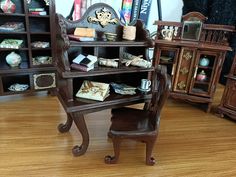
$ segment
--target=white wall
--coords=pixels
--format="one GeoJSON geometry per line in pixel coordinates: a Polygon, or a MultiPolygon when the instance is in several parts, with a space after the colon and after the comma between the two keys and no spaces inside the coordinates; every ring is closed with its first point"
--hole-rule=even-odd
{"type": "MultiPolygon", "coordinates": [[[[183,5],[182,0],[161,0],[162,16],[162,20],[167,21],[180,21],[182,13],[182,7],[183,5]]],[[[69,14],[73,4],[74,0],[55,0],[56,6],[56,12],[61,14],[64,16],[70,15],[69,14]]],[[[147,28],[148,28],[150,32],[156,31],[156,26],[153,25],[154,21],[158,19],[157,5],[157,1],[156,0],[152,0],[152,4],[150,14],[147,28]]],[[[99,2],[103,2],[108,4],[112,6],[117,12],[119,9],[119,8],[116,4],[115,6],[116,2],[118,4],[120,0],[89,0],[93,2],[91,3],[99,2]]]]}

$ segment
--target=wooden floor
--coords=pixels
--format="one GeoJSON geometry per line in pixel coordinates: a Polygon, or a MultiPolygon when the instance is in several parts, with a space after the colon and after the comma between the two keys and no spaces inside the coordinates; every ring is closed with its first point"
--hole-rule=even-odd
{"type": "MultiPolygon", "coordinates": [[[[69,133],[62,134],[57,131],[57,125],[65,120],[65,113],[56,97],[48,96],[44,93],[39,95],[22,97],[20,96],[0,98],[0,177],[7,177],[11,176],[18,177],[73,177],[110,177],[114,176],[123,177],[133,176],[144,177],[183,177],[231,177],[236,176],[236,125],[234,121],[219,118],[211,113],[207,114],[202,110],[195,106],[181,102],[169,99],[163,111],[159,137],[155,147],[154,154],[158,162],[155,166],[146,166],[144,161],[145,157],[145,148],[144,144],[135,142],[125,141],[122,145],[121,155],[119,163],[115,165],[110,165],[104,164],[103,159],[105,155],[113,153],[112,143],[106,135],[109,125],[110,111],[108,110],[87,115],[86,118],[90,135],[90,145],[86,155],[79,157],[73,157],[71,150],[73,146],[79,144],[81,138],[77,130],[74,125],[69,133]]],[[[217,96],[213,104],[218,105],[223,88],[217,91],[217,96]]]]}

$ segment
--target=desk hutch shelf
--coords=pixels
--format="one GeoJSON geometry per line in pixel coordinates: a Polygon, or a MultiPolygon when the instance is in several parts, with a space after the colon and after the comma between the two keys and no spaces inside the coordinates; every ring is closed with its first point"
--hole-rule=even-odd
{"type": "Polygon", "coordinates": [[[126,52],[136,56],[142,55],[144,59],[149,61],[148,52],[148,48],[153,46],[153,42],[151,38],[149,38],[149,33],[145,30],[141,21],[136,21],[136,37],[135,41],[122,40],[122,32],[123,26],[114,10],[106,4],[102,3],[98,3],[90,7],[89,8],[81,19],[77,21],[71,21],[66,19],[61,15],[57,13],[57,20],[59,25],[57,29],[57,57],[58,85],[58,97],[67,114],[67,123],[59,125],[59,132],[67,132],[70,128],[73,120],[82,135],[83,141],[81,146],[75,146],[73,149],[73,155],[81,155],[86,152],[89,142],[89,137],[88,132],[84,118],[84,114],[101,110],[106,109],[150,101],[151,97],[151,92],[145,93],[138,92],[134,95],[122,95],[115,93],[110,86],[110,94],[103,102],[79,98],[75,96],[77,92],[80,88],[84,80],[94,81],[106,83],[116,82],[117,83],[123,83],[137,88],[140,85],[141,79],[147,78],[151,79],[152,74],[155,70],[154,67],[146,68],[131,66],[128,67],[121,63],[123,57],[123,53],[126,52]],[[96,64],[94,70],[86,72],[75,70],[70,67],[74,58],[80,54],[88,54],[103,58],[114,59],[119,59],[118,68],[105,67],[97,65],[96,64]],[[76,27],[81,27],[94,28],[96,32],[95,40],[87,42],[76,41],[68,39],[68,35],[73,33],[76,27]],[[115,19],[117,23],[109,23],[103,27],[99,22],[89,22],[87,17],[97,18],[96,14],[98,12],[110,14],[109,18],[106,20],[115,19]],[[116,33],[117,37],[115,41],[107,41],[103,34],[106,32],[116,33]]]}

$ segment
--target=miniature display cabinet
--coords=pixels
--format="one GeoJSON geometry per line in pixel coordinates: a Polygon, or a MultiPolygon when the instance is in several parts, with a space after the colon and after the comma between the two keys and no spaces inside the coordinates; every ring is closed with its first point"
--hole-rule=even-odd
{"type": "Polygon", "coordinates": [[[235,56],[232,67],[231,68],[230,73],[226,76],[227,80],[227,81],[224,92],[222,98],[221,102],[218,108],[218,111],[221,117],[225,117],[223,116],[225,115],[235,120],[236,120],[236,56],[235,56]]]}
{"type": "MultiPolygon", "coordinates": [[[[58,87],[58,97],[67,114],[67,122],[64,124],[60,124],[58,128],[60,132],[66,132],[70,130],[73,120],[82,135],[83,140],[82,145],[73,147],[73,154],[76,156],[84,154],[86,152],[89,142],[89,135],[84,118],[84,114],[110,108],[117,107],[150,101],[152,93],[150,89],[145,92],[140,91],[136,89],[140,84],[142,79],[147,79],[152,80],[152,74],[155,70],[148,56],[148,48],[155,46],[147,31],[145,30],[141,21],[136,21],[136,36],[135,40],[122,40],[123,30],[123,26],[114,10],[106,4],[102,3],[98,3],[89,7],[82,18],[77,21],[72,21],[65,19],[62,15],[58,14],[56,16],[59,25],[57,29],[57,55],[58,87]],[[138,56],[143,58],[141,63],[148,63],[145,67],[131,66],[127,66],[129,62],[123,63],[129,56],[138,56]],[[113,88],[118,84],[123,84],[128,85],[127,90],[133,92],[135,90],[134,94],[123,95],[115,92],[113,88]],[[81,66],[80,59],[84,61],[83,56],[87,56],[85,61],[89,59],[98,58],[98,61],[94,64],[86,66],[88,67],[81,66]],[[86,91],[91,87],[95,90],[99,87],[103,89],[106,93],[101,93],[98,98],[98,93],[94,93],[94,97],[89,95],[86,91]],[[76,97],[86,92],[85,98],[76,97]],[[82,67],[85,71],[80,71],[82,67]],[[84,99],[90,97],[92,99],[84,99]],[[107,87],[108,83],[111,86],[107,87]]],[[[138,59],[135,57],[134,60],[138,59]]]]}
{"type": "Polygon", "coordinates": [[[203,23],[207,19],[203,15],[197,12],[192,12],[185,15],[182,22],[173,22],[157,21],[156,23],[158,27],[157,32],[157,36],[155,40],[155,54],[156,64],[167,65],[168,71],[172,78],[172,90],[170,94],[171,97],[195,103],[202,103],[207,106],[206,112],[210,111],[211,106],[223,63],[225,59],[226,52],[232,50],[229,46],[227,40],[232,32],[234,32],[235,28],[234,26],[217,25],[203,23]]]}
{"type": "Polygon", "coordinates": [[[53,0],[44,0],[40,1],[36,0],[11,0],[10,2],[8,0],[4,1],[1,1],[1,5],[5,6],[14,4],[15,10],[5,12],[0,9],[0,96],[22,93],[30,93],[36,91],[47,90],[51,90],[56,87],[56,70],[53,65],[54,55],[54,46],[55,34],[52,30],[55,24],[55,5],[53,0]]]}

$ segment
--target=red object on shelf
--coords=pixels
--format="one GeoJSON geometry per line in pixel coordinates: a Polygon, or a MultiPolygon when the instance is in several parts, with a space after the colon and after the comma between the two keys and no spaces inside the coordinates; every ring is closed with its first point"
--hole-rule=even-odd
{"type": "Polygon", "coordinates": [[[10,0],[4,0],[6,1],[1,1],[0,4],[0,6],[3,12],[6,13],[14,13],[16,10],[16,5],[10,0]]]}

